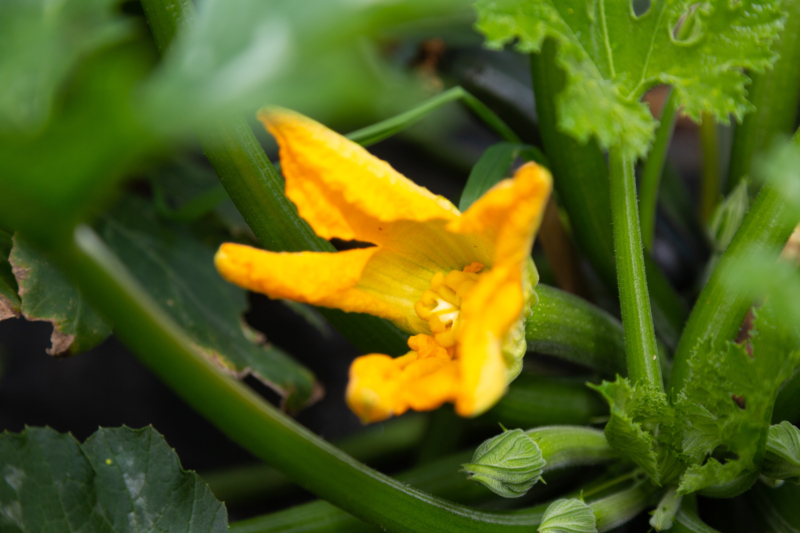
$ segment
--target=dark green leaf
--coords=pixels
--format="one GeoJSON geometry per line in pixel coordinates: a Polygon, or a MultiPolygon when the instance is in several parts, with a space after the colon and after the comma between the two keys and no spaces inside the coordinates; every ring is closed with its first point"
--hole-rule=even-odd
{"type": "Polygon", "coordinates": [[[174,452],[152,427],[139,430],[126,428],[100,429],[81,446],[70,434],[60,434],[48,428],[28,428],[21,434],[4,433],[0,438],[0,462],[4,479],[0,483],[0,530],[10,533],[74,532],[111,533],[154,533],[177,531],[192,533],[224,533],[227,529],[227,511],[197,475],[183,470],[174,452]]]}
{"type": "Polygon", "coordinates": [[[51,347],[47,352],[52,355],[76,354],[89,350],[107,338],[111,331],[111,326],[85,299],[73,282],[31,245],[16,235],[13,240],[14,244],[10,257],[10,262],[19,287],[22,314],[29,320],[48,321],[52,323],[51,347]]]}
{"type": "Polygon", "coordinates": [[[485,150],[481,157],[472,169],[462,193],[459,205],[459,211],[465,211],[480,197],[500,181],[508,176],[509,170],[522,151],[531,148],[526,145],[503,142],[494,145],[485,150]]]}
{"type": "Polygon", "coordinates": [[[118,0],[67,0],[55,4],[46,0],[8,0],[0,4],[0,88],[0,132],[33,133],[42,127],[48,119],[59,87],[81,58],[101,47],[130,35],[131,25],[119,16],[117,9],[118,0]]]}
{"type": "Polygon", "coordinates": [[[19,316],[20,307],[21,303],[18,294],[18,286],[13,273],[12,267],[8,259],[12,248],[12,239],[11,235],[0,230],[0,320],[13,317],[19,316]]]}
{"type": "Polygon", "coordinates": [[[631,156],[645,155],[654,135],[655,121],[639,98],[650,88],[659,84],[671,85],[684,113],[699,121],[701,111],[712,113],[718,120],[728,123],[730,114],[739,119],[752,108],[746,98],[745,85],[748,81],[741,67],[761,71],[774,60],[770,47],[782,27],[779,0],[714,0],[697,5],[693,0],[652,1],[646,13],[636,17],[630,2],[567,0],[483,0],[477,4],[479,18],[478,28],[487,38],[487,47],[498,48],[517,38],[516,48],[523,53],[539,52],[546,37],[559,42],[558,63],[566,71],[568,83],[558,102],[560,127],[583,143],[594,135],[604,147],[619,146],[631,156]],[[678,40],[675,36],[680,19],[693,11],[694,24],[686,39],[678,40]]]}
{"type": "Polygon", "coordinates": [[[152,205],[141,198],[130,196],[125,198],[104,217],[98,228],[100,235],[144,286],[148,288],[150,294],[188,333],[200,351],[223,368],[240,377],[251,373],[284,397],[287,408],[295,410],[315,399],[320,392],[311,373],[274,346],[253,342],[260,336],[243,322],[242,315],[247,307],[246,292],[224,281],[215,270],[213,262],[215,247],[198,240],[186,226],[159,220],[152,205]]]}

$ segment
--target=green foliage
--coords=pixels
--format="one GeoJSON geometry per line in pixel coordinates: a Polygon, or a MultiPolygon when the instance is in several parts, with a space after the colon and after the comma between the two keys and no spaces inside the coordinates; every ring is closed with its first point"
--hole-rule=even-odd
{"type": "Polygon", "coordinates": [[[100,429],[81,445],[69,434],[60,434],[49,428],[28,428],[20,434],[4,433],[0,438],[0,462],[3,466],[3,478],[0,482],[0,530],[10,533],[40,533],[46,531],[73,533],[88,531],[99,533],[154,533],[168,531],[184,531],[188,533],[222,533],[227,531],[227,511],[195,473],[183,471],[175,453],[152,427],[139,430],[126,428],[100,429]]]}
{"type": "Polygon", "coordinates": [[[504,142],[488,147],[472,169],[462,193],[458,210],[465,211],[479,198],[501,180],[508,177],[509,170],[518,157],[522,156],[529,160],[537,160],[542,163],[542,156],[538,150],[528,145],[504,142]]]}
{"type": "Polygon", "coordinates": [[[548,506],[542,518],[542,522],[537,531],[540,533],[597,533],[596,520],[591,507],[580,500],[574,499],[561,499],[554,502],[548,506]]]}
{"type": "Polygon", "coordinates": [[[19,236],[15,236],[10,259],[19,289],[21,301],[21,313],[29,320],[38,320],[51,322],[53,326],[49,354],[54,355],[78,354],[88,350],[105,340],[111,332],[111,326],[86,300],[74,283],[67,277],[38,250],[19,236]]]}
{"type": "Polygon", "coordinates": [[[79,60],[101,48],[129,36],[132,26],[117,14],[118,0],[68,0],[56,3],[45,0],[9,0],[0,4],[0,88],[0,134],[13,132],[33,135],[45,125],[54,107],[58,90],[79,60]]]}
{"type": "Polygon", "coordinates": [[[376,104],[394,101],[401,109],[420,97],[419,85],[387,65],[379,57],[372,38],[389,28],[412,22],[418,23],[428,17],[445,17],[457,14],[465,9],[464,3],[454,0],[391,2],[351,2],[344,0],[327,0],[299,3],[292,0],[283,0],[266,3],[256,0],[240,1],[234,10],[225,0],[209,0],[200,6],[194,24],[178,36],[165,58],[165,69],[150,89],[155,118],[167,127],[215,118],[230,112],[256,108],[268,103],[299,109],[315,117],[331,119],[331,113],[357,109],[375,112],[376,104]]]}
{"type": "Polygon", "coordinates": [[[800,429],[785,420],[780,424],[771,426],[768,436],[765,457],[761,472],[766,477],[778,480],[791,480],[796,484],[800,484],[800,429]]]}
{"type": "Polygon", "coordinates": [[[681,392],[668,403],[662,392],[640,385],[633,386],[626,378],[595,387],[607,400],[611,408],[611,418],[605,430],[609,443],[644,469],[655,483],[667,483],[680,474],[678,494],[692,493],[715,486],[725,486],[732,491],[747,488],[749,480],[754,480],[763,459],[775,397],[783,382],[791,376],[800,359],[800,346],[796,336],[782,327],[774,313],[767,307],[760,310],[755,319],[750,339],[743,344],[730,343],[718,350],[708,349],[696,352],[690,361],[691,373],[681,392]]]}
{"type": "Polygon", "coordinates": [[[18,286],[13,273],[12,267],[8,259],[13,245],[12,236],[9,234],[0,230],[0,320],[16,316],[18,317],[21,303],[18,294],[18,286]]]}
{"type": "Polygon", "coordinates": [[[630,1],[536,0],[484,0],[477,3],[479,20],[476,28],[487,37],[487,46],[496,49],[517,38],[516,49],[523,53],[540,52],[544,39],[553,37],[559,44],[557,62],[567,75],[567,85],[558,100],[558,121],[563,130],[583,143],[594,135],[604,147],[619,146],[630,156],[644,156],[654,137],[655,121],[639,98],[650,88],[659,84],[671,85],[684,113],[698,121],[702,112],[708,112],[726,124],[731,114],[738,119],[753,108],[746,98],[744,67],[761,72],[775,59],[770,48],[782,26],[779,0],[716,0],[702,3],[695,9],[692,0],[653,1],[645,14],[636,17],[630,1]],[[693,25],[680,40],[674,36],[682,18],[693,12],[693,25]]]}
{"type": "Polygon", "coordinates": [[[204,243],[196,237],[188,226],[166,222],[158,218],[152,205],[140,198],[128,196],[106,215],[99,224],[98,232],[150,294],[188,333],[197,349],[224,369],[240,377],[251,373],[282,396],[288,409],[297,410],[308,402],[318,399],[319,390],[311,373],[277,348],[268,344],[257,344],[259,335],[243,323],[242,315],[247,308],[246,292],[222,279],[213,267],[213,254],[218,243],[204,243]]]}
{"type": "Polygon", "coordinates": [[[747,179],[741,181],[736,187],[717,207],[711,217],[709,224],[710,231],[716,254],[722,254],[728,247],[746,214],[750,206],[747,179]]]}
{"type": "Polygon", "coordinates": [[[463,464],[463,470],[468,474],[468,478],[481,483],[497,494],[506,498],[522,497],[532,486],[538,482],[546,462],[538,445],[532,438],[520,429],[514,429],[503,433],[484,442],[476,450],[471,463],[463,464]]]}

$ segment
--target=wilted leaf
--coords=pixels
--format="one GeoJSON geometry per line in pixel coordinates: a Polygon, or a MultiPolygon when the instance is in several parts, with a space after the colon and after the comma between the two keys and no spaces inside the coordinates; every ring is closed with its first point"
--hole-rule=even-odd
{"type": "Polygon", "coordinates": [[[19,289],[22,315],[28,320],[47,321],[52,323],[51,348],[46,351],[52,355],[73,355],[89,350],[106,339],[111,332],[111,325],[87,302],[73,282],[35,248],[16,235],[14,239],[10,259],[19,289]]]}
{"type": "Polygon", "coordinates": [[[738,119],[753,107],[746,99],[745,84],[749,81],[741,68],[763,71],[775,58],[770,49],[782,26],[779,0],[714,0],[697,4],[694,0],[652,0],[646,14],[635,15],[630,1],[540,0],[483,0],[477,3],[479,18],[477,28],[487,37],[487,47],[498,48],[516,39],[516,48],[523,53],[539,52],[546,37],[558,41],[558,63],[567,73],[567,86],[557,101],[559,126],[582,143],[595,136],[604,147],[617,146],[634,156],[645,155],[652,141],[656,122],[640,99],[649,88],[659,84],[671,85],[684,113],[699,121],[701,111],[708,112],[726,124],[731,114],[738,119]],[[676,38],[679,22],[692,19],[685,39],[676,38]]]}
{"type": "Polygon", "coordinates": [[[45,531],[108,533],[157,533],[169,531],[180,531],[190,533],[223,533],[227,531],[227,513],[223,504],[215,499],[207,485],[195,474],[183,470],[175,453],[152,427],[139,430],[124,428],[98,430],[82,446],[69,434],[60,434],[49,428],[28,428],[20,434],[4,433],[0,438],[0,465],[3,471],[0,486],[0,530],[10,533],[41,533],[45,531]]]}
{"type": "Polygon", "coordinates": [[[13,273],[12,267],[8,259],[12,248],[12,236],[0,230],[0,320],[18,316],[21,303],[18,294],[18,286],[13,273]]]}
{"type": "Polygon", "coordinates": [[[311,373],[279,349],[268,344],[259,345],[254,342],[260,336],[243,322],[242,315],[248,306],[246,292],[224,281],[215,270],[213,260],[215,248],[212,244],[201,242],[187,226],[159,220],[152,205],[141,198],[128,195],[104,217],[98,227],[99,234],[155,299],[187,332],[201,352],[228,371],[241,377],[251,373],[284,397],[287,408],[294,410],[317,398],[321,392],[311,373]]]}

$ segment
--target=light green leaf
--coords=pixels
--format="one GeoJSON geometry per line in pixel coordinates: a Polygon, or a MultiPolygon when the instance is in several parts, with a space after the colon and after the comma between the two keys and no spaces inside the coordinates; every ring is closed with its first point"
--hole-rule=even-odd
{"type": "Polygon", "coordinates": [[[124,428],[98,430],[82,446],[69,434],[60,434],[48,428],[28,428],[20,434],[4,433],[0,438],[0,464],[3,468],[0,489],[0,530],[10,533],[40,533],[46,531],[108,533],[158,533],[168,531],[180,531],[188,533],[223,533],[227,531],[227,513],[223,504],[215,499],[208,487],[195,473],[183,471],[175,453],[152,427],[139,430],[124,428]]]}
{"type": "Polygon", "coordinates": [[[741,345],[731,343],[722,350],[699,350],[690,360],[691,374],[674,405],[683,419],[683,452],[695,463],[683,476],[679,489],[681,494],[697,491],[717,484],[732,483],[738,478],[755,476],[764,455],[774,401],[782,383],[791,376],[800,359],[800,350],[795,336],[785,330],[768,305],[758,310],[750,340],[741,345]]]}
{"type": "Polygon", "coordinates": [[[542,518],[542,522],[537,531],[540,533],[597,533],[596,519],[590,506],[580,500],[574,499],[560,499],[549,505],[542,518]]]}
{"type": "Polygon", "coordinates": [[[256,344],[260,335],[243,322],[242,315],[247,308],[246,292],[222,279],[214,268],[213,257],[217,243],[207,244],[196,238],[188,226],[160,220],[151,204],[141,198],[130,196],[125,198],[102,219],[97,232],[147,289],[151,295],[188,333],[199,351],[226,370],[240,377],[251,374],[281,395],[288,410],[296,410],[318,398],[321,392],[310,372],[278,348],[268,344],[256,344]]]}
{"type": "Polygon", "coordinates": [[[12,267],[8,259],[12,248],[12,239],[11,235],[0,230],[0,321],[9,318],[19,316],[20,307],[21,303],[18,294],[18,286],[13,273],[12,267]]]}
{"type": "Polygon", "coordinates": [[[73,355],[87,351],[105,340],[111,332],[111,326],[85,299],[75,284],[34,247],[16,235],[10,257],[10,262],[19,287],[22,314],[27,320],[47,321],[52,323],[51,348],[46,351],[51,355],[73,355]]]}
{"type": "Polygon", "coordinates": [[[746,98],[745,86],[748,80],[741,68],[762,71],[775,59],[770,49],[783,24],[779,0],[713,0],[699,4],[691,0],[652,0],[646,13],[636,17],[630,0],[481,0],[476,4],[479,18],[476,28],[486,36],[488,47],[497,49],[516,39],[516,48],[523,53],[539,52],[545,38],[553,38],[559,43],[557,62],[567,73],[567,86],[558,99],[559,127],[583,143],[595,136],[604,147],[618,146],[632,156],[645,156],[654,136],[655,121],[639,98],[650,88],[659,84],[671,85],[684,113],[698,121],[704,110],[727,124],[730,114],[739,119],[752,108],[746,98]],[[676,39],[676,26],[697,4],[693,25],[685,40],[676,39]]]}
{"type": "Polygon", "coordinates": [[[522,430],[514,429],[487,440],[477,448],[471,463],[463,464],[463,471],[467,473],[469,479],[479,482],[500,496],[508,498],[522,497],[539,480],[546,463],[536,442],[522,430]]]}
{"type": "Polygon", "coordinates": [[[49,118],[58,89],[79,60],[97,49],[130,35],[131,24],[120,16],[118,8],[119,0],[67,0],[56,2],[45,0],[6,0],[0,4],[0,95],[0,132],[33,133],[40,129],[49,118]]]}
{"type": "Polygon", "coordinates": [[[800,485],[800,429],[785,420],[780,424],[771,426],[769,431],[765,458],[761,472],[766,477],[779,480],[790,480],[800,485]]]}

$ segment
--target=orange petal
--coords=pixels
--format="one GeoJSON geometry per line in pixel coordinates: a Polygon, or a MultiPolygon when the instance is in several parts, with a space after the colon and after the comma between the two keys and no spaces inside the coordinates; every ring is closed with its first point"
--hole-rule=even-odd
{"type": "Polygon", "coordinates": [[[275,137],[279,145],[282,170],[286,180],[286,195],[297,205],[299,213],[321,237],[365,241],[382,245],[392,231],[391,224],[398,221],[424,222],[437,219],[451,220],[457,217],[458,211],[448,200],[416,185],[396,171],[387,163],[373,156],[362,147],[316,122],[299,114],[279,108],[269,108],[259,111],[258,117],[275,137]]]}
{"type": "Polygon", "coordinates": [[[345,311],[367,313],[389,319],[397,323],[406,323],[402,311],[357,287],[367,264],[378,249],[374,248],[356,249],[334,253],[303,252],[297,253],[276,253],[238,244],[224,243],[215,255],[215,266],[225,279],[243,288],[265,294],[272,298],[283,298],[325,307],[339,308],[345,311]]]}

